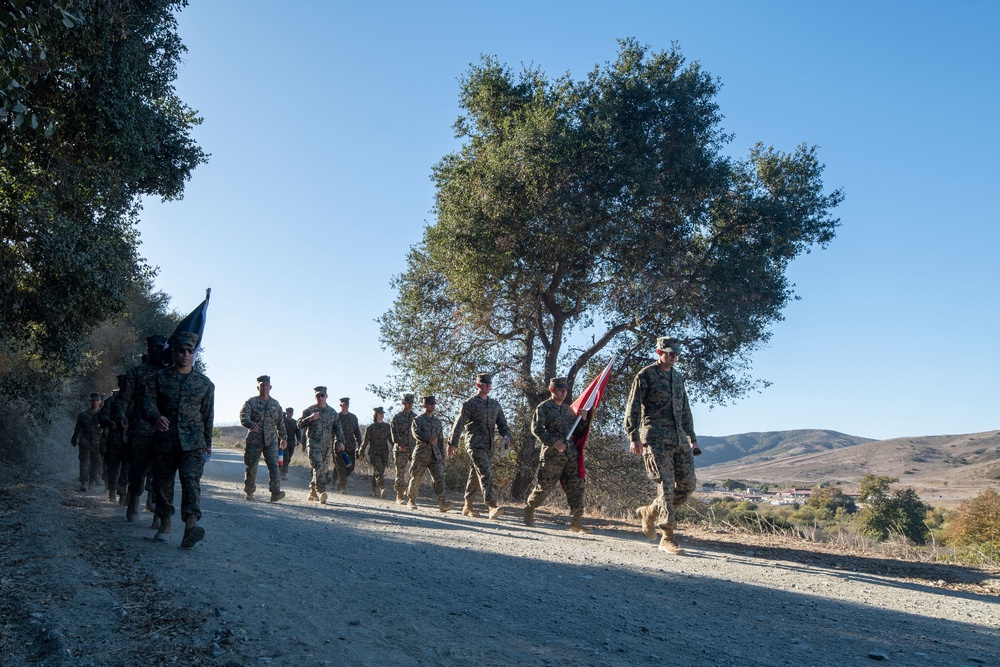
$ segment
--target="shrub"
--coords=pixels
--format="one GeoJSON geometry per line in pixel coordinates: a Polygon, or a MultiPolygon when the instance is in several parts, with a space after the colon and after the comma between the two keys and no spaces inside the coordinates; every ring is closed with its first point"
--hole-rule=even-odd
{"type": "Polygon", "coordinates": [[[859,533],[880,541],[884,541],[894,534],[900,535],[919,545],[924,545],[930,531],[925,522],[928,506],[923,503],[912,488],[906,488],[889,493],[889,486],[899,479],[868,474],[861,481],[861,492],[860,501],[866,505],[859,516],[859,533]]]}
{"type": "Polygon", "coordinates": [[[969,501],[963,502],[955,513],[945,531],[945,537],[947,542],[958,549],[959,557],[964,560],[978,563],[987,562],[1000,562],[1000,494],[993,490],[989,490],[969,501]]]}

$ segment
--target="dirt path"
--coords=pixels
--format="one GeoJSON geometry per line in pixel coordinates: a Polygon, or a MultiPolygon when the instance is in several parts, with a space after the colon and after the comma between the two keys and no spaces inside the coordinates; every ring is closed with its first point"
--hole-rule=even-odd
{"type": "MultiPolygon", "coordinates": [[[[416,512],[367,495],[367,477],[352,476],[350,492],[324,507],[306,501],[306,470],[292,468],[282,503],[243,501],[241,451],[217,450],[207,469],[202,493],[206,539],[192,550],[179,549],[180,529],[169,544],[153,542],[148,513],[136,524],[125,523],[122,510],[98,493],[77,493],[70,474],[0,489],[0,666],[237,665],[675,665],[983,665],[1000,664],[1000,582],[998,575],[967,568],[818,554],[799,548],[730,544],[706,537],[687,541],[688,557],[666,557],[636,531],[603,523],[593,535],[577,536],[545,518],[529,529],[514,515],[493,522],[437,512],[428,498],[416,512]]],[[[258,477],[266,493],[266,469],[258,477]]]]}

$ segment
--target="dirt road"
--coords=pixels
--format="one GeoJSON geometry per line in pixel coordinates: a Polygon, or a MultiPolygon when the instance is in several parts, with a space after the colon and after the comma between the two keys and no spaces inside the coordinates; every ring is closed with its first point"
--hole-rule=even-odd
{"type": "MultiPolygon", "coordinates": [[[[803,549],[735,545],[705,537],[686,541],[688,557],[667,557],[635,531],[608,521],[591,535],[574,535],[542,514],[535,528],[524,527],[517,508],[498,522],[439,513],[428,496],[416,512],[367,495],[367,478],[352,476],[349,496],[334,494],[328,507],[306,502],[306,470],[292,468],[282,503],[243,501],[241,451],[217,450],[207,468],[203,486],[205,540],[191,550],[181,549],[179,528],[169,543],[153,542],[147,513],[134,525],[99,491],[81,495],[69,473],[0,488],[0,666],[236,665],[725,665],[1000,665],[1000,581],[998,575],[958,566],[900,564],[893,561],[813,553],[803,549]]],[[[258,496],[266,497],[266,469],[260,468],[258,496]]]]}

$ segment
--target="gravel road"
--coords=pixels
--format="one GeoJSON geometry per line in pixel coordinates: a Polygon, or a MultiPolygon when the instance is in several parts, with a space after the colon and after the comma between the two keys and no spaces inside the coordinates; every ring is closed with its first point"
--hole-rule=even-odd
{"type": "MultiPolygon", "coordinates": [[[[570,534],[564,517],[540,513],[533,529],[522,525],[518,507],[497,522],[439,513],[429,494],[417,511],[367,496],[367,476],[352,475],[349,495],[334,494],[328,507],[307,502],[307,470],[292,467],[282,503],[243,501],[241,451],[216,450],[203,478],[204,541],[191,550],[179,548],[179,526],[169,543],[153,542],[147,513],[134,525],[101,492],[77,493],[70,473],[0,487],[0,666],[237,665],[723,665],[1000,665],[1000,575],[953,565],[900,566],[896,561],[812,553],[804,542],[796,548],[727,543],[707,535],[685,541],[686,557],[667,556],[630,527],[602,521],[592,535],[570,534]]],[[[265,499],[267,472],[262,466],[258,480],[265,499]]]]}

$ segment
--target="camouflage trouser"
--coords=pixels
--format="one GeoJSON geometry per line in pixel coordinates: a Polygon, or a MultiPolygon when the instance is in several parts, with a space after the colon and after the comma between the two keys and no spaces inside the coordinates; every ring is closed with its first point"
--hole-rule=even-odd
{"type": "Polygon", "coordinates": [[[493,477],[491,469],[490,450],[479,448],[470,448],[470,455],[472,465],[470,469],[464,497],[467,502],[473,502],[473,496],[481,491],[486,504],[491,507],[497,505],[493,489],[493,477]]]}
{"type": "Polygon", "coordinates": [[[537,473],[537,483],[533,489],[527,501],[527,505],[533,508],[537,508],[542,504],[557,482],[561,482],[566,495],[571,515],[576,516],[582,516],[584,509],[584,479],[579,478],[578,461],[575,457],[571,458],[564,452],[560,453],[553,447],[546,447],[541,458],[537,473]]]}
{"type": "Polygon", "coordinates": [[[141,497],[147,477],[150,472],[152,459],[154,455],[153,448],[154,435],[130,434],[129,439],[130,447],[128,492],[129,496],[141,497]]]}
{"type": "Polygon", "coordinates": [[[81,442],[78,446],[79,468],[79,480],[82,485],[96,485],[100,480],[102,464],[102,458],[98,443],[93,443],[92,445],[81,442]]]}
{"type": "Polygon", "coordinates": [[[374,493],[375,489],[382,490],[385,488],[384,475],[388,457],[384,455],[374,455],[370,454],[368,458],[373,470],[371,482],[371,489],[374,493]]]}
{"type": "Polygon", "coordinates": [[[433,486],[435,493],[439,499],[443,499],[445,495],[443,461],[436,458],[433,447],[428,444],[420,443],[414,448],[409,471],[410,479],[407,495],[412,500],[416,498],[425,471],[429,471],[433,481],[433,486]]]}
{"type": "Polygon", "coordinates": [[[346,446],[345,451],[349,456],[351,463],[350,467],[346,464],[343,458],[343,452],[335,452],[333,458],[336,469],[336,473],[338,482],[338,488],[342,490],[346,489],[347,478],[353,472],[356,454],[356,450],[346,446]]]}
{"type": "Polygon", "coordinates": [[[652,505],[657,511],[656,526],[661,529],[674,528],[676,524],[676,508],[683,504],[696,488],[696,479],[693,455],[690,447],[686,444],[647,441],[643,449],[643,456],[648,477],[658,485],[657,496],[652,505]]]}
{"type": "Polygon", "coordinates": [[[175,512],[173,502],[174,496],[175,474],[181,481],[181,520],[186,521],[191,515],[200,520],[202,514],[200,508],[200,480],[204,469],[206,453],[204,448],[193,450],[182,450],[179,442],[166,440],[157,443],[153,459],[155,514],[161,518],[172,516],[175,512]]]}
{"type": "Polygon", "coordinates": [[[310,491],[316,494],[323,494],[326,490],[326,474],[331,464],[332,458],[331,452],[333,448],[329,445],[309,445],[308,451],[312,473],[312,478],[310,484],[310,491]]]}
{"type": "Polygon", "coordinates": [[[119,436],[114,438],[109,436],[106,443],[105,456],[105,463],[107,471],[107,489],[115,489],[117,494],[120,487],[120,481],[122,466],[126,448],[125,444],[121,437],[119,431],[119,436]]]}
{"type": "Polygon", "coordinates": [[[397,492],[405,492],[407,488],[407,473],[410,466],[412,451],[402,452],[397,449],[394,453],[394,464],[396,472],[394,488],[397,492]]]}
{"type": "Polygon", "coordinates": [[[278,462],[278,454],[279,444],[275,442],[265,445],[261,442],[247,442],[244,457],[245,468],[244,493],[255,493],[259,462],[263,455],[268,472],[269,479],[268,488],[273,493],[280,491],[280,484],[278,462]]]}

